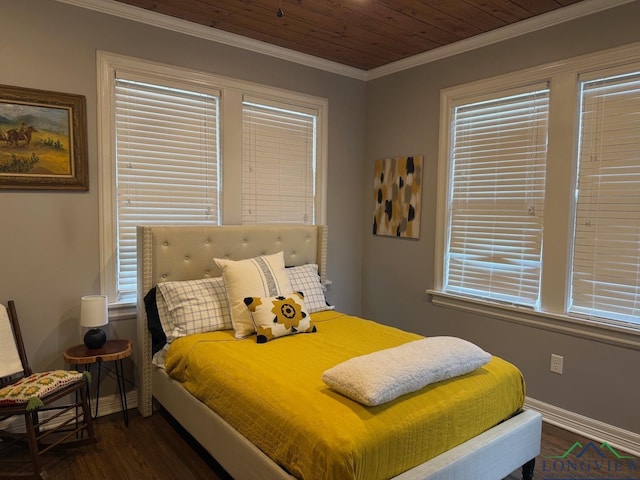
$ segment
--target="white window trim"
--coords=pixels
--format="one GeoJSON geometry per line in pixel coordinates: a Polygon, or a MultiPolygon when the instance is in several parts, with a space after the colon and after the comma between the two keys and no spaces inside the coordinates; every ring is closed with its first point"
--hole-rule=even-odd
{"type": "Polygon", "coordinates": [[[318,113],[317,135],[316,208],[316,224],[326,224],[328,152],[328,99],[193,70],[167,65],[102,51],[97,51],[97,93],[99,110],[97,120],[99,179],[99,226],[100,248],[100,274],[101,292],[110,298],[110,318],[127,317],[135,315],[135,304],[117,303],[116,286],[116,214],[115,195],[113,179],[115,175],[114,146],[114,113],[112,108],[114,95],[113,81],[117,70],[143,74],[147,77],[154,77],[164,81],[168,78],[174,78],[177,74],[193,83],[219,90],[221,95],[221,123],[220,127],[221,165],[220,220],[222,224],[238,224],[241,219],[241,188],[225,188],[225,185],[240,185],[242,145],[242,97],[247,95],[269,102],[292,104],[318,113]]]}
{"type": "Polygon", "coordinates": [[[442,90],[440,97],[440,127],[438,161],[437,205],[434,286],[426,291],[432,298],[434,305],[444,306],[573,335],[595,339],[599,341],[640,350],[640,330],[613,323],[602,323],[565,314],[569,295],[572,227],[573,221],[572,202],[576,180],[576,162],[579,97],[579,73],[583,75],[620,65],[637,63],[640,53],[640,42],[615,48],[519,71],[442,90]],[[551,93],[547,173],[548,193],[545,202],[555,207],[545,211],[545,222],[555,227],[545,229],[541,299],[541,311],[480,301],[443,292],[447,227],[447,197],[451,180],[449,162],[450,129],[452,106],[467,97],[477,97],[516,88],[520,85],[550,81],[551,93]],[[545,264],[558,266],[553,272],[544,268],[545,264]]]}
{"type": "Polygon", "coordinates": [[[432,296],[432,302],[435,306],[448,308],[478,315],[564,334],[581,338],[585,338],[607,344],[640,350],[640,334],[637,330],[633,330],[625,327],[599,323],[588,319],[579,319],[575,317],[535,311],[522,307],[490,304],[482,301],[441,292],[427,288],[426,293],[432,296]]]}

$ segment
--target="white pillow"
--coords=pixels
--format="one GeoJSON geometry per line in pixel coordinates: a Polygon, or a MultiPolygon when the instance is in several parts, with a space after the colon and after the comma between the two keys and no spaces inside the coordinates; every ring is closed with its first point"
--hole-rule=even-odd
{"type": "Polygon", "coordinates": [[[491,361],[491,355],[472,343],[456,337],[431,337],[413,341],[394,347],[352,358],[323,372],[322,380],[332,389],[358,402],[368,406],[376,406],[392,400],[400,396],[420,389],[427,385],[469,373],[491,361]]]}
{"type": "Polygon", "coordinates": [[[302,292],[304,296],[304,300],[308,313],[312,313],[327,310],[332,310],[336,307],[328,305],[325,297],[324,288],[320,282],[320,278],[318,274],[318,264],[306,264],[301,266],[291,267],[286,269],[293,291],[298,292],[302,292]]]}
{"type": "Polygon", "coordinates": [[[244,338],[256,332],[250,312],[244,302],[245,297],[270,297],[282,294],[288,294],[293,291],[285,269],[283,251],[275,254],[262,256],[249,259],[236,261],[225,259],[214,258],[214,262],[221,268],[226,287],[230,308],[235,338],[244,338]]]}
{"type": "Polygon", "coordinates": [[[174,281],[158,283],[157,287],[164,302],[157,302],[160,319],[168,344],[177,338],[192,334],[220,330],[231,329],[232,325],[229,304],[226,294],[224,281],[222,277],[184,281],[174,281]]]}
{"type": "Polygon", "coordinates": [[[24,370],[19,355],[16,344],[14,340],[14,335],[7,308],[3,305],[0,304],[0,349],[3,353],[3,361],[0,365],[0,377],[8,376],[24,370]]]}

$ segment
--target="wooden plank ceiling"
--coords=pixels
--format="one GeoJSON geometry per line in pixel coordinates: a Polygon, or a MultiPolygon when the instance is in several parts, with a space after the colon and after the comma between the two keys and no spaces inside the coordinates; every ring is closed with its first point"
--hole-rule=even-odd
{"type": "Polygon", "coordinates": [[[117,0],[123,3],[221,30],[364,70],[368,70],[567,6],[582,0],[117,0]]]}

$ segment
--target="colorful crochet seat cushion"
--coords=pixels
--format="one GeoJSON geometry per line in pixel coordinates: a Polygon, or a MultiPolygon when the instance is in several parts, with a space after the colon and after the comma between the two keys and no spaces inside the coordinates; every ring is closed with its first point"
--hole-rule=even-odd
{"type": "Polygon", "coordinates": [[[41,398],[83,378],[84,374],[76,371],[56,370],[42,373],[35,373],[1,389],[0,390],[0,406],[5,405],[15,405],[27,403],[27,410],[33,410],[43,406],[41,398]]]}

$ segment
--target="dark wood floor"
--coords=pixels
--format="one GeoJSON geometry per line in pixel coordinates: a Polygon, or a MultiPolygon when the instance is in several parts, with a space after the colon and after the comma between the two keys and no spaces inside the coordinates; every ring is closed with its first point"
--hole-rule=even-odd
{"type": "MultiPolygon", "coordinates": [[[[141,418],[135,410],[130,410],[130,426],[125,428],[122,416],[117,414],[99,418],[95,423],[97,434],[100,440],[97,444],[79,449],[47,456],[46,464],[48,480],[176,480],[202,479],[213,480],[227,480],[231,478],[169,415],[159,412],[146,419],[141,418]]],[[[597,479],[605,477],[594,475],[594,472],[577,472],[578,476],[549,471],[549,459],[545,467],[544,458],[553,455],[561,455],[578,440],[585,445],[589,440],[545,423],[543,429],[542,452],[536,463],[535,479],[542,480],[549,478],[597,479]]],[[[619,476],[607,475],[606,478],[630,478],[628,470],[619,476]]],[[[515,472],[504,480],[516,480],[521,478],[519,472],[515,472]]],[[[0,479],[8,468],[0,461],[0,479]]]]}
{"type": "MultiPolygon", "coordinates": [[[[232,478],[170,417],[159,412],[146,419],[140,417],[136,410],[129,410],[129,427],[125,427],[122,414],[115,414],[98,418],[94,424],[99,441],[95,445],[59,452],[46,456],[45,465],[48,480],[191,480],[224,480],[232,478]]],[[[3,458],[0,462],[0,480],[3,473],[19,471],[15,465],[6,465],[3,458]]]]}

